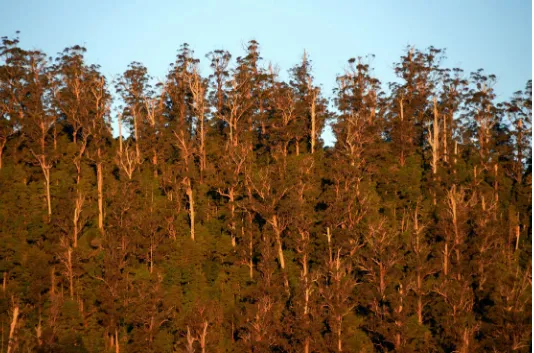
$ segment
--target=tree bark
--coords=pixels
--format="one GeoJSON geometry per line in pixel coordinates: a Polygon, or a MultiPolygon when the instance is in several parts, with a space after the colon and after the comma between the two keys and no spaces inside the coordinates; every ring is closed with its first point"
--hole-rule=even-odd
{"type": "Polygon", "coordinates": [[[19,308],[17,304],[13,309],[13,313],[12,314],[13,316],[11,324],[10,329],[8,344],[7,353],[10,353],[14,351],[14,347],[15,333],[17,323],[19,314],[19,308]]]}
{"type": "Polygon", "coordinates": [[[190,226],[190,234],[191,240],[195,241],[195,216],[194,199],[193,192],[190,179],[186,177],[186,193],[188,197],[189,204],[190,226]]]}

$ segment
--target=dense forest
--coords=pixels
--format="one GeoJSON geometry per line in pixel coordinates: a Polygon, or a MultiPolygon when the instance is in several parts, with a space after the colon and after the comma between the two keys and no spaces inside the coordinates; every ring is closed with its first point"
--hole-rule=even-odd
{"type": "Polygon", "coordinates": [[[198,58],[187,44],[182,45],[163,82],[156,82],[142,64],[134,61],[117,78],[105,78],[99,66],[85,62],[85,47],[73,46],[51,58],[41,51],[22,49],[18,38],[3,37],[0,51],[0,271],[3,277],[0,299],[1,352],[429,352],[527,352],[531,350],[532,236],[531,81],[506,101],[496,102],[495,77],[481,70],[468,74],[458,68],[443,68],[444,51],[433,47],[423,50],[408,47],[393,68],[398,80],[386,86],[373,76],[370,56],[349,59],[330,98],[314,80],[310,57],[305,53],[283,81],[277,69],[261,58],[257,41],[250,41],[242,55],[234,59],[228,51],[217,50],[205,55],[211,70],[202,76],[198,58]],[[321,137],[326,126],[331,124],[336,142],[327,147],[321,137]]]}

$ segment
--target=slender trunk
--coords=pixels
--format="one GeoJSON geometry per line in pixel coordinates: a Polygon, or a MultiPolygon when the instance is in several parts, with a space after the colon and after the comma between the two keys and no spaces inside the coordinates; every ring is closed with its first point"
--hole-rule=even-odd
{"type": "Polygon", "coordinates": [[[79,189],[77,191],[77,196],[75,202],[75,206],[73,220],[73,247],[76,248],[77,246],[77,242],[79,230],[79,221],[82,209],[83,203],[83,197],[79,189]]]}
{"type": "Polygon", "coordinates": [[[443,263],[443,267],[444,275],[446,276],[448,275],[449,261],[449,251],[448,242],[445,242],[444,255],[443,263]]]}
{"type": "Polygon", "coordinates": [[[247,219],[248,217],[249,231],[248,229],[249,235],[249,274],[251,281],[253,278],[253,242],[252,221],[252,215],[248,212],[247,219]]]}
{"type": "Polygon", "coordinates": [[[403,100],[402,96],[399,100],[400,110],[400,122],[401,120],[400,129],[401,138],[400,165],[404,167],[405,162],[404,147],[403,131],[404,119],[404,113],[403,100]]]}
{"type": "Polygon", "coordinates": [[[206,352],[206,339],[207,335],[208,323],[206,320],[203,325],[203,330],[199,341],[200,343],[201,348],[201,352],[204,353],[206,352]]]}
{"type": "Polygon", "coordinates": [[[311,113],[310,111],[311,119],[311,153],[313,154],[315,150],[316,138],[316,92],[312,93],[312,97],[311,108],[310,107],[311,113]]]}
{"type": "Polygon", "coordinates": [[[230,226],[231,232],[231,239],[232,247],[235,248],[236,246],[236,234],[235,213],[235,205],[234,201],[235,201],[234,191],[233,186],[229,191],[228,195],[229,195],[230,210],[231,220],[230,226]]]}
{"type": "Polygon", "coordinates": [[[67,251],[67,271],[69,283],[69,289],[70,299],[73,299],[74,297],[73,275],[72,258],[72,249],[69,247],[67,251]]]}
{"type": "Polygon", "coordinates": [[[140,162],[140,155],[139,142],[138,123],[137,118],[138,117],[134,116],[134,133],[135,139],[136,157],[136,161],[139,162],[140,162]]]}
{"type": "Polygon", "coordinates": [[[448,162],[448,156],[447,143],[448,137],[447,122],[447,118],[445,114],[443,117],[443,137],[442,135],[443,143],[443,157],[445,162],[448,162]]]}
{"type": "Polygon", "coordinates": [[[99,212],[98,225],[100,231],[103,232],[104,228],[103,227],[103,176],[102,169],[101,152],[99,147],[98,151],[97,174],[97,178],[98,200],[98,208],[99,212]]]}
{"type": "Polygon", "coordinates": [[[120,353],[120,349],[119,336],[118,330],[119,329],[115,328],[115,353],[120,353]]]}
{"type": "Polygon", "coordinates": [[[462,353],[469,353],[470,339],[470,331],[468,328],[464,328],[463,334],[462,337],[462,343],[461,348],[459,352],[462,353]]]}
{"type": "Polygon", "coordinates": [[[5,145],[6,145],[7,139],[2,139],[2,141],[0,143],[0,169],[2,169],[3,163],[3,158],[2,158],[5,145]]]}
{"type": "Polygon", "coordinates": [[[190,226],[190,232],[191,240],[195,241],[195,216],[194,199],[193,192],[190,180],[187,178],[186,184],[187,190],[186,188],[186,193],[188,197],[189,204],[190,226]]]}
{"type": "Polygon", "coordinates": [[[281,232],[279,228],[276,215],[272,216],[272,225],[275,232],[278,251],[279,260],[281,269],[284,270],[285,268],[285,262],[281,238],[281,232]]]}
{"type": "Polygon", "coordinates": [[[337,346],[338,352],[342,352],[342,317],[340,316],[336,319],[338,319],[337,340],[337,346]]]}
{"type": "Polygon", "coordinates": [[[19,314],[19,308],[17,304],[13,309],[12,316],[12,321],[11,323],[9,336],[7,353],[10,353],[14,351],[15,339],[15,332],[19,314]]]}
{"type": "MultiPolygon", "coordinates": [[[[434,118],[433,129],[432,133],[430,137],[429,143],[432,149],[432,171],[435,176],[437,171],[439,156],[439,126],[438,117],[437,100],[438,99],[434,98],[434,118]]],[[[430,135],[430,128],[429,133],[430,135]]]]}
{"type": "Polygon", "coordinates": [[[53,300],[55,296],[56,288],[55,270],[55,267],[52,267],[51,272],[51,279],[50,296],[52,300],[53,300]]]}
{"type": "Polygon", "coordinates": [[[516,252],[519,248],[520,234],[520,225],[516,225],[515,228],[516,241],[515,248],[516,252]]]}
{"type": "Polygon", "coordinates": [[[382,263],[379,263],[379,281],[380,291],[382,298],[384,297],[385,293],[386,286],[385,281],[385,271],[384,267],[382,263]]]}
{"type": "Polygon", "coordinates": [[[188,353],[194,353],[194,349],[193,345],[195,340],[192,336],[191,333],[189,326],[187,326],[187,334],[186,338],[187,340],[187,344],[186,348],[188,353]]]}
{"type": "Polygon", "coordinates": [[[122,128],[122,116],[119,115],[118,119],[119,135],[119,151],[120,155],[122,155],[123,147],[122,128]]]}
{"type": "Polygon", "coordinates": [[[417,310],[418,322],[421,326],[423,323],[423,306],[422,295],[420,294],[418,294],[417,305],[417,310]]]}
{"type": "Polygon", "coordinates": [[[201,168],[201,173],[205,170],[206,166],[206,160],[205,139],[205,134],[204,119],[204,115],[203,108],[204,110],[203,106],[199,115],[200,121],[200,140],[201,158],[201,162],[200,164],[201,168]]]}
{"type": "Polygon", "coordinates": [[[42,322],[41,307],[39,307],[38,320],[38,324],[36,328],[35,328],[38,346],[41,346],[42,344],[42,322]]]}

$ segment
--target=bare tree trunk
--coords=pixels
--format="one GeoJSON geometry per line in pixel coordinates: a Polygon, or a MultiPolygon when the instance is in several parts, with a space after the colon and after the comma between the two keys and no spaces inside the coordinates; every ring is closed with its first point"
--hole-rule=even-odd
{"type": "Polygon", "coordinates": [[[515,226],[515,231],[516,239],[515,250],[517,251],[519,249],[520,233],[520,226],[519,224],[515,226]]]}
{"type": "Polygon", "coordinates": [[[102,163],[100,159],[101,158],[100,154],[100,149],[98,149],[98,156],[99,160],[97,163],[97,178],[98,200],[98,208],[99,212],[98,225],[100,231],[103,232],[104,228],[103,227],[103,182],[102,163]]]}
{"type": "Polygon", "coordinates": [[[206,160],[205,139],[205,127],[203,106],[199,115],[200,121],[200,140],[201,158],[201,162],[200,164],[202,173],[205,170],[206,166],[206,160]]]}
{"type": "Polygon", "coordinates": [[[115,328],[115,353],[120,353],[120,348],[119,337],[118,330],[119,329],[115,328]]]}
{"type": "Polygon", "coordinates": [[[316,138],[316,103],[317,95],[311,83],[311,78],[309,78],[308,83],[308,89],[314,91],[310,94],[312,95],[311,100],[310,114],[311,118],[311,129],[310,133],[311,141],[310,140],[311,146],[311,153],[313,154],[315,150],[316,138]]]}
{"type": "Polygon", "coordinates": [[[447,122],[447,118],[445,114],[443,117],[443,133],[442,137],[443,141],[443,157],[445,162],[448,162],[448,154],[447,145],[448,137],[447,122]]]}
{"type": "Polygon", "coordinates": [[[192,336],[191,333],[189,326],[187,326],[187,334],[186,338],[187,340],[187,344],[186,348],[188,353],[194,353],[194,349],[193,345],[195,340],[192,336]]]}
{"type": "Polygon", "coordinates": [[[338,323],[337,334],[337,348],[338,352],[342,352],[342,316],[338,316],[337,319],[338,323]]]}
{"type": "Polygon", "coordinates": [[[280,264],[281,269],[285,269],[285,262],[281,238],[281,232],[279,228],[277,216],[273,214],[271,223],[275,232],[279,258],[280,264]]]}
{"type": "Polygon", "coordinates": [[[232,247],[235,248],[236,246],[236,233],[235,212],[235,202],[234,187],[230,188],[230,189],[228,193],[230,205],[231,217],[230,230],[231,228],[231,239],[232,247]]]}
{"type": "Polygon", "coordinates": [[[119,136],[119,154],[122,155],[123,147],[122,127],[122,116],[120,113],[118,117],[119,136]]]}
{"type": "Polygon", "coordinates": [[[140,155],[139,142],[138,123],[136,113],[134,116],[134,132],[135,140],[136,156],[136,160],[139,164],[140,160],[140,155]]]}
{"type": "Polygon", "coordinates": [[[79,224],[80,216],[81,214],[84,201],[84,197],[78,188],[77,193],[77,197],[75,201],[75,206],[73,220],[73,224],[74,228],[73,233],[73,247],[76,248],[77,246],[78,234],[80,230],[79,228],[79,224]]]}
{"type": "Polygon", "coordinates": [[[203,325],[203,330],[199,341],[200,343],[201,348],[201,352],[204,353],[206,352],[206,339],[207,335],[208,323],[206,320],[203,325]]]}
{"type": "Polygon", "coordinates": [[[443,267],[444,275],[446,276],[448,275],[449,263],[449,250],[448,243],[446,240],[445,245],[444,252],[443,267]]]}
{"type": "Polygon", "coordinates": [[[0,143],[0,169],[2,169],[3,163],[3,153],[5,145],[6,145],[7,139],[2,139],[2,141],[0,143]]]}
{"type": "Polygon", "coordinates": [[[13,352],[15,343],[15,332],[19,314],[19,309],[18,305],[15,305],[14,309],[13,307],[12,319],[9,336],[7,353],[9,353],[13,352]]]}
{"type": "Polygon", "coordinates": [[[253,242],[252,221],[252,216],[249,212],[247,215],[248,224],[249,242],[249,274],[251,281],[253,278],[253,265],[254,267],[253,260],[253,242]]]}
{"type": "Polygon", "coordinates": [[[69,247],[67,251],[67,271],[69,282],[69,290],[70,298],[73,299],[74,297],[74,291],[73,280],[74,274],[73,276],[72,259],[72,249],[69,247]]]}
{"type": "Polygon", "coordinates": [[[430,131],[430,127],[428,130],[429,134],[429,143],[432,149],[432,162],[431,162],[433,174],[437,174],[437,170],[439,157],[439,124],[438,119],[437,100],[438,99],[434,98],[434,116],[433,131],[430,131]]]}
{"type": "Polygon", "coordinates": [[[51,203],[50,184],[50,171],[48,167],[44,169],[43,170],[45,176],[46,192],[48,215],[50,221],[51,215],[51,203]]]}
{"type": "Polygon", "coordinates": [[[190,226],[190,232],[191,240],[195,241],[195,218],[194,199],[193,192],[190,179],[186,177],[186,193],[188,197],[189,204],[190,226]]]}
{"type": "MultiPolygon", "coordinates": [[[[403,98],[402,96],[399,100],[400,110],[400,116],[401,124],[400,128],[401,136],[401,141],[403,137],[402,135],[403,129],[404,113],[403,98]]],[[[400,160],[400,165],[403,166],[404,166],[405,162],[404,149],[404,143],[401,143],[400,160]]]]}

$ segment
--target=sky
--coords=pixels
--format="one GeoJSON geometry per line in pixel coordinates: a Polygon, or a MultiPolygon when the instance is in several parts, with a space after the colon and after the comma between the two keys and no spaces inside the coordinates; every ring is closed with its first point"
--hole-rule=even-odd
{"type": "MultiPolygon", "coordinates": [[[[81,44],[87,48],[87,63],[101,65],[102,72],[110,78],[124,72],[129,62],[138,61],[144,64],[155,79],[164,77],[181,44],[187,41],[201,62],[201,70],[206,76],[209,72],[209,64],[204,54],[216,49],[226,49],[235,57],[243,55],[246,43],[253,38],[259,42],[261,55],[266,65],[270,62],[279,67],[282,78],[287,77],[287,71],[300,61],[305,49],[311,58],[316,82],[322,86],[324,95],[330,98],[336,75],[342,73],[349,58],[375,54],[371,63],[375,76],[385,84],[396,80],[392,69],[408,45],[421,49],[429,47],[446,48],[445,67],[460,67],[467,73],[481,68],[497,76],[496,92],[498,100],[505,100],[518,90],[524,89],[527,80],[532,79],[532,3],[528,0],[447,0],[364,1],[354,0],[305,1],[295,0],[193,0],[188,2],[176,0],[128,1],[110,0],[75,1],[69,0],[0,0],[0,36],[12,37],[20,30],[21,47],[32,49],[40,49],[52,57],[69,45],[81,44]]],[[[327,143],[332,141],[331,132],[323,136],[327,143]]]]}

